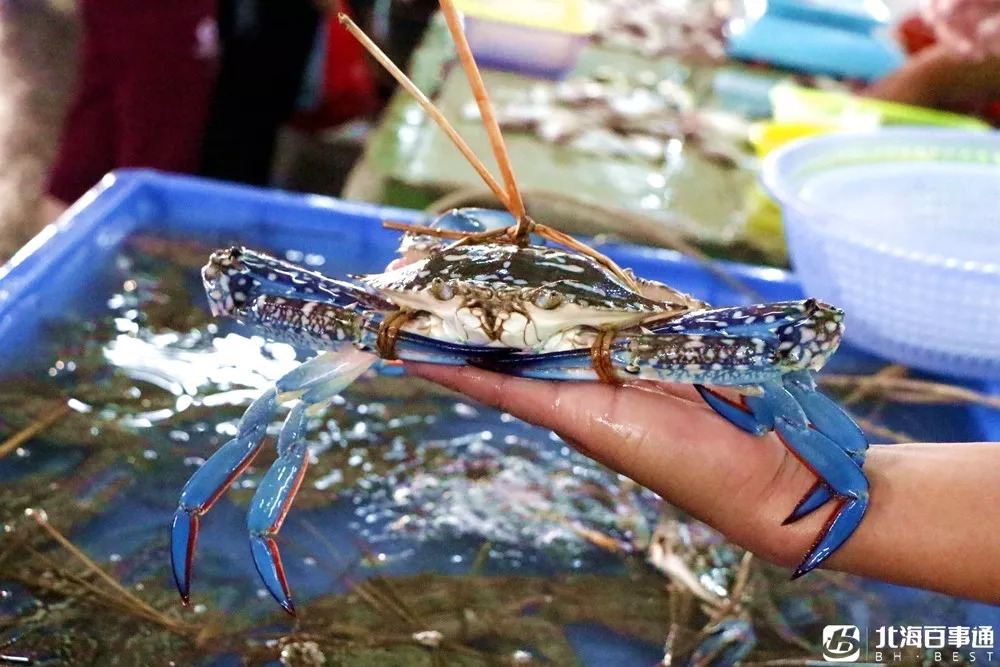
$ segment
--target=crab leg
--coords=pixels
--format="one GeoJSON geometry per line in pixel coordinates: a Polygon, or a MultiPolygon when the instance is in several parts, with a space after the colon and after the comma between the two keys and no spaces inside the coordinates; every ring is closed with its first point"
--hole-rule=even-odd
{"type": "MultiPolygon", "coordinates": [[[[379,327],[388,315],[376,312],[366,312],[315,301],[260,295],[252,305],[237,315],[238,320],[267,333],[270,339],[315,349],[324,349],[348,341],[359,349],[376,352],[379,327]]],[[[397,335],[395,350],[399,359],[446,365],[460,365],[470,358],[490,358],[498,356],[510,356],[510,348],[464,345],[437,340],[401,330],[397,335]]]]}
{"type": "Polygon", "coordinates": [[[275,540],[304,476],[308,462],[308,450],[305,437],[308,420],[306,402],[300,402],[291,409],[282,427],[277,444],[278,457],[261,481],[251,503],[247,521],[252,557],[259,575],[270,593],[289,614],[294,615],[294,609],[279,550],[275,540]]]}
{"type": "Polygon", "coordinates": [[[822,311],[822,306],[814,298],[800,301],[793,301],[720,308],[712,308],[696,310],[678,316],[658,325],[650,325],[650,329],[655,333],[675,333],[717,335],[723,334],[749,336],[773,335],[782,328],[809,323],[816,314],[822,311]]]}
{"type": "Polygon", "coordinates": [[[334,279],[266,254],[239,247],[215,252],[201,273],[212,310],[217,314],[235,314],[242,305],[252,303],[258,296],[266,296],[302,299],[346,307],[358,306],[367,310],[394,310],[392,304],[361,285],[334,279]]]}
{"type": "MultiPolygon", "coordinates": [[[[199,518],[208,512],[225,491],[242,473],[259,453],[267,427],[273,419],[280,401],[304,393],[303,400],[313,392],[320,398],[311,405],[327,401],[347,386],[376,360],[375,356],[348,347],[344,351],[327,353],[306,362],[278,381],[277,386],[293,393],[279,397],[277,389],[268,390],[252,403],[238,423],[236,436],[221,447],[194,473],[183,489],[178,508],[175,513],[171,533],[171,557],[175,582],[185,603],[189,601],[192,563],[198,536],[199,518]],[[323,381],[316,385],[316,378],[323,381]]],[[[287,421],[281,436],[286,440],[298,431],[292,429],[286,437],[285,430],[291,422],[287,421]]],[[[282,440],[279,436],[279,461],[282,450],[282,440]]]]}
{"type": "Polygon", "coordinates": [[[270,389],[255,400],[243,415],[237,426],[237,435],[218,449],[191,477],[182,491],[178,508],[174,515],[171,531],[171,554],[172,568],[176,585],[185,605],[189,603],[191,569],[199,528],[199,518],[209,511],[222,494],[253,460],[259,451],[267,427],[277,406],[275,389],[270,389]]]}
{"type": "MultiPolygon", "coordinates": [[[[812,427],[827,438],[831,444],[842,448],[859,468],[863,466],[868,448],[867,438],[854,421],[834,402],[816,390],[814,382],[809,371],[796,371],[783,377],[784,388],[792,394],[804,412],[812,427]]],[[[775,417],[771,412],[768,401],[756,396],[743,396],[739,404],[733,402],[714,391],[701,385],[694,386],[711,408],[736,426],[753,435],[762,435],[774,429],[775,417]]],[[[831,490],[820,481],[806,493],[783,523],[786,525],[803,518],[823,505],[832,498],[831,490]]]]}

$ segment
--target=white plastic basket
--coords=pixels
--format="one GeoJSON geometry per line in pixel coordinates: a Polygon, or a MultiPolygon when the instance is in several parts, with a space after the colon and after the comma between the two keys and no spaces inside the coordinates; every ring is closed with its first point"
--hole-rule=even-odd
{"type": "Polygon", "coordinates": [[[838,133],[797,140],[766,157],[761,174],[765,188],[782,204],[791,260],[807,294],[845,308],[848,341],[859,347],[914,368],[968,378],[1000,379],[1000,137],[999,133],[926,128],[893,127],[853,133],[838,133]]]}

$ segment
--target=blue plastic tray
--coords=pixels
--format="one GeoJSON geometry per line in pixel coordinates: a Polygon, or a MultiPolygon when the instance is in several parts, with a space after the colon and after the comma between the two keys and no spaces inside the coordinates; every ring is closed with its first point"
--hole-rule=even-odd
{"type": "MultiPolygon", "coordinates": [[[[333,276],[381,269],[393,257],[400,234],[380,227],[383,220],[418,222],[424,217],[415,211],[356,203],[315,195],[300,195],[140,170],[110,173],[97,188],[80,200],[58,224],[43,231],[0,270],[0,375],[32,367],[34,344],[45,322],[64,320],[66,314],[84,315],[94,295],[106,296],[96,283],[102,263],[109,261],[126,237],[140,233],[175,239],[196,240],[221,247],[236,243],[271,250],[308,249],[328,258],[321,270],[333,276]]],[[[633,268],[640,276],[662,281],[718,305],[734,305],[747,299],[693,260],[673,251],[620,244],[603,244],[600,249],[621,265],[633,268]]],[[[887,423],[925,440],[958,441],[1000,440],[1000,414],[976,407],[922,407],[917,409],[898,407],[884,412],[887,423]]],[[[723,268],[769,301],[802,298],[801,288],[790,273],[778,269],[721,262],[723,268]]],[[[839,373],[866,373],[880,368],[885,362],[844,345],[826,368],[839,373]]],[[[976,388],[997,389],[980,384],[967,384],[976,388]]]]}
{"type": "Polygon", "coordinates": [[[785,68],[809,73],[864,80],[875,80],[890,73],[901,65],[905,59],[898,46],[883,34],[885,20],[871,14],[862,2],[799,0],[771,0],[752,7],[763,7],[764,13],[757,17],[749,10],[746,16],[730,22],[728,28],[727,52],[733,58],[755,62],[763,61],[785,68]]]}
{"type": "MultiPolygon", "coordinates": [[[[41,234],[0,270],[0,375],[43,372],[42,355],[38,350],[46,322],[64,321],[67,314],[84,316],[109,293],[100,283],[103,264],[111,260],[126,237],[139,233],[227,246],[236,243],[278,251],[286,249],[308,250],[326,256],[323,272],[333,275],[380,269],[392,258],[399,234],[381,227],[380,220],[418,221],[423,217],[415,212],[340,201],[325,197],[281,193],[145,171],[128,171],[111,174],[58,223],[41,234]]],[[[959,406],[891,406],[879,416],[886,425],[927,441],[1000,440],[1000,416],[983,408],[959,406]]],[[[608,243],[600,248],[616,261],[649,278],[660,280],[719,305],[742,303],[746,299],[698,264],[675,252],[608,243]]],[[[799,299],[802,293],[791,275],[781,270],[724,263],[723,267],[769,300],[799,299]]],[[[881,360],[844,346],[828,366],[834,372],[867,373],[884,366],[881,360]]],[[[959,619],[952,608],[946,618],[932,619],[939,623],[987,624],[1000,622],[1000,608],[963,604],[959,619]]],[[[102,558],[107,550],[121,547],[121,536],[93,526],[76,536],[81,546],[102,558]]],[[[234,553],[244,554],[245,542],[239,528],[240,518],[233,516],[234,553]]],[[[910,592],[896,587],[880,587],[882,594],[905,604],[910,592]]]]}

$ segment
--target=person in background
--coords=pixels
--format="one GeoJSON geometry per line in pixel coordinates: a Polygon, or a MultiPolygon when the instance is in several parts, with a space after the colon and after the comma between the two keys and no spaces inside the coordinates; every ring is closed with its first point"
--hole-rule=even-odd
{"type": "Polygon", "coordinates": [[[320,8],[311,0],[221,0],[219,11],[220,37],[222,48],[221,65],[205,141],[201,169],[203,176],[255,185],[265,185],[269,182],[279,129],[294,113],[319,25],[320,8]]]}
{"type": "Polygon", "coordinates": [[[40,225],[48,224],[111,170],[124,167],[145,167],[191,174],[198,170],[203,134],[216,74],[218,54],[216,0],[80,0],[80,13],[82,30],[78,84],[64,124],[57,154],[49,175],[39,214],[40,225]]]}
{"type": "Polygon", "coordinates": [[[437,7],[437,0],[222,0],[220,7],[221,68],[204,147],[201,174],[207,177],[261,186],[270,183],[280,127],[287,123],[310,132],[354,117],[370,115],[379,110],[395,88],[395,81],[379,67],[373,67],[380,91],[369,100],[365,90],[350,87],[361,83],[347,75],[351,63],[336,61],[341,54],[327,51],[323,66],[343,66],[336,74],[347,89],[325,100],[319,109],[297,110],[314,49],[331,46],[315,43],[322,20],[342,31],[336,20],[337,12],[346,11],[373,34],[397,64],[404,67],[437,7]]]}
{"type": "Polygon", "coordinates": [[[910,54],[908,61],[897,71],[874,84],[865,91],[866,95],[885,100],[979,116],[1000,125],[1000,2],[996,0],[924,0],[921,16],[912,16],[900,25],[900,37],[910,54]]]}

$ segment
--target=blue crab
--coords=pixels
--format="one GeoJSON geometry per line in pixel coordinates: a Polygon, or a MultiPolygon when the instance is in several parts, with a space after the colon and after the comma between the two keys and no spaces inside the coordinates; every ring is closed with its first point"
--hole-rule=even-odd
{"type": "MultiPolygon", "coordinates": [[[[274,339],[322,352],[280,379],[248,408],[238,425],[238,433],[199,468],[185,487],[173,522],[171,550],[175,580],[186,601],[199,519],[258,453],[266,429],[281,403],[294,401],[277,440],[278,458],[258,486],[248,516],[252,557],[267,588],[287,611],[294,609],[275,539],[307,467],[305,438],[306,420],[382,357],[453,365],[471,363],[527,378],[619,382],[645,380],[694,383],[709,405],[740,428],[758,435],[774,429],[787,446],[821,480],[788,517],[795,521],[835,497],[839,509],[795,572],[798,576],[816,567],[848,538],[861,520],[868,502],[867,482],[861,470],[867,443],[862,432],[837,404],[816,391],[812,376],[837,348],[843,330],[842,311],[813,299],[717,309],[654,281],[637,281],[637,290],[589,256],[554,248],[494,241],[448,248],[421,245],[422,258],[384,273],[362,276],[354,283],[337,280],[256,251],[236,247],[215,252],[201,274],[213,312],[254,327],[274,339]],[[704,385],[734,387],[741,391],[740,402],[733,402],[704,385]]],[[[433,227],[482,226],[475,210],[446,213],[433,227]]],[[[496,211],[481,214],[495,220],[496,211]]]]}
{"type": "MultiPolygon", "coordinates": [[[[773,430],[795,456],[817,476],[817,484],[790,513],[791,522],[835,499],[836,510],[795,572],[796,577],[815,568],[848,539],[860,523],[868,505],[868,483],[862,469],[868,442],[859,428],[835,403],[818,392],[812,376],[837,349],[843,330],[843,311],[814,299],[718,309],[660,283],[636,277],[588,247],[555,230],[535,223],[525,214],[503,151],[493,142],[508,187],[505,191],[480,164],[476,168],[511,213],[463,209],[446,213],[427,228],[414,228],[404,243],[405,261],[393,263],[386,272],[338,280],[253,250],[236,247],[215,251],[201,274],[213,313],[233,318],[277,340],[320,352],[286,375],[251,404],[239,422],[236,436],[219,448],[188,480],[173,520],[171,538],[172,571],[183,600],[187,603],[199,520],[260,451],[266,428],[281,404],[294,401],[277,438],[277,458],[258,485],[248,513],[251,554],[263,584],[285,610],[294,615],[292,598],[275,539],[305,474],[308,460],[305,437],[307,420],[381,358],[455,365],[474,364],[512,375],[549,380],[623,382],[642,380],[693,383],[710,406],[739,428],[760,435],[773,430]],[[733,402],[707,385],[735,388],[741,395],[733,402]],[[556,246],[533,242],[538,236],[556,246]]],[[[468,48],[449,2],[441,2],[461,55],[468,48]]],[[[471,82],[479,73],[462,57],[471,82]]],[[[464,142],[450,135],[469,158],[464,142]]]]}

